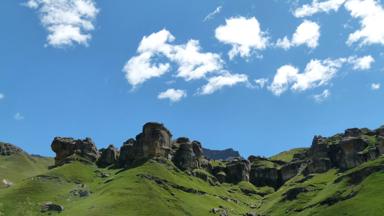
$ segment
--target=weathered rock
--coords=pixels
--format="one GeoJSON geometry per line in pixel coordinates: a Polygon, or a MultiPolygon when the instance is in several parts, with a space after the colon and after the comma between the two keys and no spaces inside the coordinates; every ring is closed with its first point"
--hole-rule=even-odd
{"type": "Polygon", "coordinates": [[[64,211],[64,207],[61,205],[50,202],[46,202],[48,203],[43,204],[41,210],[42,212],[53,211],[60,212],[64,211]]]}
{"type": "Polygon", "coordinates": [[[337,150],[332,151],[331,159],[334,159],[334,162],[338,168],[345,169],[347,169],[355,167],[365,162],[364,159],[359,152],[363,151],[369,145],[364,139],[360,138],[351,137],[347,137],[342,140],[337,146],[337,150]]]}
{"type": "Polygon", "coordinates": [[[0,155],[5,156],[7,156],[18,153],[23,152],[23,150],[16,146],[8,143],[4,143],[0,142],[0,155]]]}
{"type": "Polygon", "coordinates": [[[146,123],[143,127],[143,132],[136,136],[136,141],[134,145],[134,151],[136,159],[147,159],[151,158],[158,157],[170,158],[171,148],[171,141],[172,135],[170,132],[163,124],[151,122],[152,123],[146,123]]]}
{"type": "Polygon", "coordinates": [[[4,186],[4,187],[8,188],[13,186],[13,182],[10,181],[6,179],[3,179],[2,182],[4,186]]]}
{"type": "Polygon", "coordinates": [[[183,143],[179,145],[179,148],[175,154],[174,159],[173,157],[173,162],[179,169],[184,170],[190,170],[194,168],[197,168],[197,165],[194,158],[194,155],[191,143],[187,142],[189,143],[183,143]]]}
{"type": "Polygon", "coordinates": [[[296,162],[292,162],[282,166],[280,169],[280,178],[282,182],[286,182],[288,180],[292,178],[298,174],[300,170],[303,165],[304,161],[298,161],[296,162]]]}
{"type": "Polygon", "coordinates": [[[136,143],[136,140],[131,138],[126,141],[120,149],[120,152],[118,161],[118,165],[121,167],[123,167],[133,161],[135,157],[134,147],[136,143]]]}
{"type": "Polygon", "coordinates": [[[308,163],[304,171],[305,176],[306,175],[314,173],[322,173],[327,171],[332,168],[332,164],[330,159],[328,158],[312,158],[308,163]]]}
{"type": "Polygon", "coordinates": [[[344,137],[358,137],[362,135],[363,134],[363,130],[362,130],[358,128],[349,128],[351,129],[346,129],[344,133],[344,137]]]}
{"type": "Polygon", "coordinates": [[[101,154],[101,155],[98,161],[98,165],[102,167],[104,167],[116,164],[118,160],[119,156],[119,151],[112,145],[110,145],[105,149],[100,150],[101,154]]]}
{"type": "Polygon", "coordinates": [[[56,137],[53,141],[51,146],[52,150],[56,153],[55,161],[55,165],[61,165],[64,163],[74,160],[83,160],[89,162],[96,162],[99,157],[99,153],[94,143],[91,138],[87,138],[83,140],[76,140],[72,138],[68,138],[56,137]]]}
{"type": "Polygon", "coordinates": [[[250,182],[256,186],[260,187],[265,186],[269,186],[274,188],[278,188],[281,184],[279,171],[278,168],[274,167],[257,167],[253,166],[251,167],[250,176],[250,182]]]}
{"type": "Polygon", "coordinates": [[[249,181],[250,169],[251,168],[250,163],[248,160],[246,160],[239,158],[234,158],[226,164],[225,172],[226,174],[226,181],[230,183],[237,183],[241,181],[249,181]]]}

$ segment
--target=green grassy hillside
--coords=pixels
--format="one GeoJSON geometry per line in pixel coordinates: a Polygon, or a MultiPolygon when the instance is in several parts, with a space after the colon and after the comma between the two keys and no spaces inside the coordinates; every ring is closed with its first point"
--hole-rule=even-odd
{"type": "Polygon", "coordinates": [[[52,158],[31,156],[23,152],[18,153],[7,156],[0,156],[0,182],[4,179],[8,180],[14,183],[16,183],[28,177],[34,176],[47,171],[49,166],[54,163],[52,158]]]}
{"type": "Polygon", "coordinates": [[[102,169],[92,165],[74,162],[21,181],[12,187],[0,190],[0,215],[44,215],[49,214],[40,212],[42,203],[50,201],[64,206],[64,211],[59,215],[212,215],[212,208],[225,209],[229,215],[243,215],[249,212],[253,212],[264,215],[380,215],[384,207],[384,190],[382,186],[384,179],[384,157],[368,162],[360,166],[342,173],[332,170],[325,173],[311,175],[310,177],[296,176],[275,192],[270,188],[258,188],[247,182],[242,182],[236,185],[226,184],[214,185],[180,171],[169,162],[151,160],[140,166],[126,170],[102,169]],[[76,191],[86,191],[90,194],[83,197],[76,195],[76,191]],[[263,197],[258,194],[269,194],[263,197]]]}

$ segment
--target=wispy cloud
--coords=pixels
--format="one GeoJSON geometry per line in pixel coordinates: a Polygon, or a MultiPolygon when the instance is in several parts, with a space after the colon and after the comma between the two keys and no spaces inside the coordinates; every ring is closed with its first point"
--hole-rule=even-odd
{"type": "Polygon", "coordinates": [[[322,103],[323,102],[331,96],[331,94],[330,90],[327,89],[322,92],[323,93],[313,95],[313,99],[318,103],[322,103]]]}
{"type": "Polygon", "coordinates": [[[218,76],[212,77],[208,79],[208,83],[200,88],[198,92],[198,94],[204,95],[208,95],[213,93],[221,89],[226,86],[233,86],[237,84],[243,83],[247,83],[248,79],[247,75],[243,74],[235,74],[225,73],[223,74],[218,76]]]}
{"type": "Polygon", "coordinates": [[[223,7],[222,6],[218,6],[215,10],[211,12],[204,18],[203,22],[206,22],[212,19],[221,12],[223,7]]]}
{"type": "Polygon", "coordinates": [[[299,18],[301,17],[305,17],[314,15],[314,14],[323,12],[327,13],[331,11],[336,11],[343,5],[346,0],[328,0],[319,2],[318,0],[313,0],[311,4],[307,4],[303,5],[295,10],[294,12],[294,16],[299,18]]]}
{"type": "Polygon", "coordinates": [[[14,119],[18,121],[24,120],[25,119],[23,115],[21,113],[17,112],[14,116],[14,119]]]}
{"type": "Polygon", "coordinates": [[[92,37],[90,33],[94,28],[94,22],[99,11],[96,7],[94,0],[29,0],[24,5],[29,8],[37,10],[42,25],[48,31],[47,44],[53,47],[60,48],[71,46],[75,44],[87,45],[92,37]]]}

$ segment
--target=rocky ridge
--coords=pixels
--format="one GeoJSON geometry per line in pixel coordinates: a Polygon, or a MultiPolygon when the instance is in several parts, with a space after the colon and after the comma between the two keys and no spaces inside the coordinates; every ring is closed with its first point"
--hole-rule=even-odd
{"type": "Polygon", "coordinates": [[[101,167],[120,168],[129,168],[150,159],[165,159],[171,161],[179,169],[215,184],[226,182],[231,183],[237,183],[243,181],[248,181],[258,187],[267,186],[277,189],[290,179],[299,174],[306,176],[315,173],[321,173],[333,168],[344,170],[353,168],[367,161],[374,160],[384,153],[384,127],[374,130],[353,128],[347,130],[343,133],[328,137],[314,136],[311,147],[294,154],[292,159],[286,160],[271,159],[257,156],[250,156],[246,159],[236,157],[225,160],[212,160],[207,158],[200,141],[192,141],[188,138],[184,137],[172,139],[172,134],[163,124],[151,122],[144,125],[141,133],[134,138],[129,139],[118,149],[111,144],[105,149],[97,150],[96,146],[90,138],[83,140],[76,140],[72,138],[66,138],[56,137],[52,143],[52,150],[56,153],[55,166],[60,166],[74,160],[80,160],[96,164],[101,167]]]}

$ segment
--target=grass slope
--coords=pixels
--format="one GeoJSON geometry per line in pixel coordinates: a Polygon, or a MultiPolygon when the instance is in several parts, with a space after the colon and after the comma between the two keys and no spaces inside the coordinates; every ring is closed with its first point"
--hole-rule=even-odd
{"type": "Polygon", "coordinates": [[[14,183],[16,183],[28,177],[34,176],[47,171],[49,166],[53,164],[53,159],[44,157],[34,157],[22,152],[14,154],[8,156],[0,156],[0,181],[6,179],[14,183]]]}
{"type": "Polygon", "coordinates": [[[95,166],[76,162],[52,169],[36,176],[21,180],[12,187],[0,190],[0,215],[32,215],[49,215],[40,211],[42,203],[50,201],[64,206],[65,210],[60,215],[160,215],[212,215],[211,210],[219,207],[227,209],[229,215],[243,215],[248,212],[253,212],[265,215],[376,215],[382,215],[384,208],[384,189],[382,185],[384,181],[384,156],[376,160],[368,162],[360,166],[342,173],[334,169],[322,174],[316,174],[306,177],[299,175],[290,180],[275,192],[270,188],[258,188],[247,182],[241,182],[236,185],[226,184],[214,185],[195,177],[190,176],[174,167],[171,162],[151,160],[140,166],[126,170],[99,169],[95,166]],[[90,195],[86,197],[79,197],[70,192],[78,189],[90,191],[90,195]],[[263,197],[258,194],[268,194],[263,197]],[[109,176],[103,177],[102,173],[109,176]]]}
{"type": "Polygon", "coordinates": [[[250,190],[258,190],[254,186],[246,183],[237,185],[223,184],[219,186],[213,186],[202,180],[188,175],[178,170],[171,164],[149,161],[141,166],[127,170],[122,171],[99,169],[93,166],[77,162],[53,169],[42,175],[25,180],[13,187],[0,191],[0,215],[41,215],[40,206],[47,201],[51,201],[63,205],[65,209],[60,215],[177,215],[210,215],[211,208],[225,207],[231,215],[241,215],[252,210],[250,208],[262,198],[255,194],[249,196],[243,193],[242,186],[250,190]],[[70,191],[79,188],[84,188],[92,192],[90,196],[82,198],[71,195],[70,191]],[[100,172],[110,174],[107,178],[100,177],[100,172]]]}

